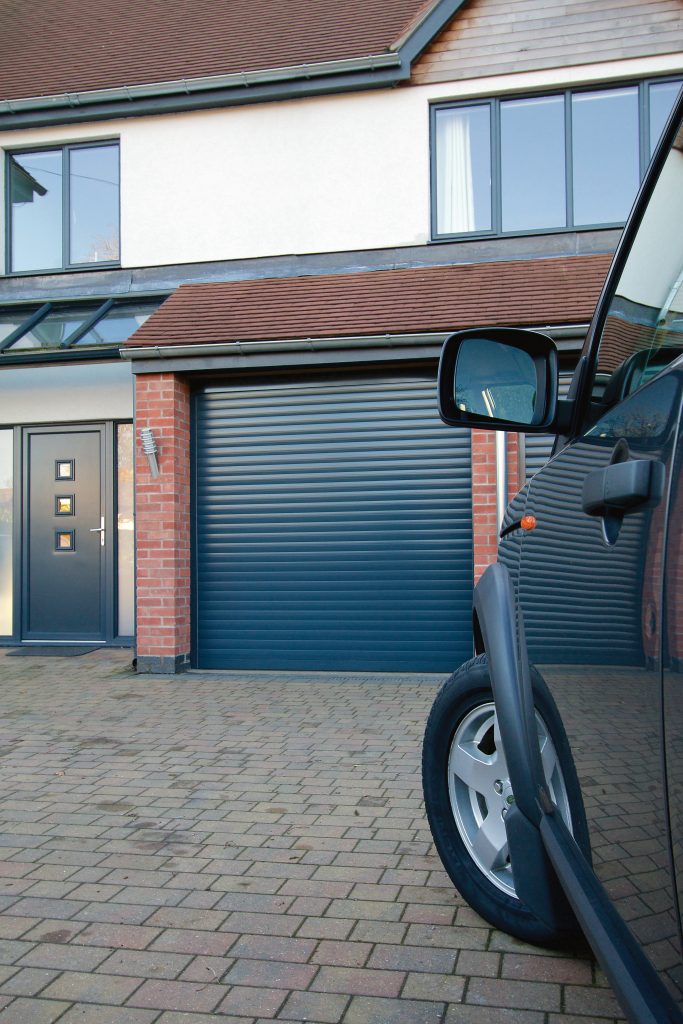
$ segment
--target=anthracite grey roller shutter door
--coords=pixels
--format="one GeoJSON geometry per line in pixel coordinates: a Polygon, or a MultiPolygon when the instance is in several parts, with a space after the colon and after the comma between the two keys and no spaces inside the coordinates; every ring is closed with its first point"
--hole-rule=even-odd
{"type": "Polygon", "coordinates": [[[210,387],[195,396],[195,509],[196,665],[211,668],[389,671],[450,671],[471,656],[472,555],[470,433],[444,426],[438,418],[434,380],[366,379],[343,382],[234,388],[210,387]]]}

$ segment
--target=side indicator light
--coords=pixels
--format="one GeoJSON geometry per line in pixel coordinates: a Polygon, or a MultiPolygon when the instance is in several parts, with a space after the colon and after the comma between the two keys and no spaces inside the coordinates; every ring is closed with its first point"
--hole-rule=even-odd
{"type": "Polygon", "coordinates": [[[523,516],[520,523],[521,528],[525,531],[531,531],[535,529],[537,525],[537,521],[535,516],[528,514],[523,516]]]}

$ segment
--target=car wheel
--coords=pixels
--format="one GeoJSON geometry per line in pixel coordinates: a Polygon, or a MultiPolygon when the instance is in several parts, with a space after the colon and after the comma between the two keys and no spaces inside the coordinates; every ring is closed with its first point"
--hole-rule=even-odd
{"type": "MultiPolygon", "coordinates": [[[[514,800],[500,738],[486,655],[481,655],[464,664],[442,687],[429,714],[423,745],[423,786],[428,819],[437,850],[453,883],[468,903],[490,923],[524,940],[537,943],[556,944],[576,937],[576,927],[570,923],[562,932],[539,920],[517,897],[505,826],[505,815],[514,800]]],[[[583,801],[567,737],[555,703],[539,672],[532,669],[532,685],[540,750],[548,790],[563,819],[585,854],[590,850],[583,801]]]]}

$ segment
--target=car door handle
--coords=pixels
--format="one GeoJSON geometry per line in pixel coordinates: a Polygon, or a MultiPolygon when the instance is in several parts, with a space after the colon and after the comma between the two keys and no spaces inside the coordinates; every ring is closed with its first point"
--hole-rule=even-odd
{"type": "Polygon", "coordinates": [[[590,472],[583,483],[582,508],[588,515],[601,516],[611,513],[625,515],[647,502],[661,497],[664,473],[664,465],[656,460],[644,459],[631,459],[613,463],[602,469],[590,472]]]}

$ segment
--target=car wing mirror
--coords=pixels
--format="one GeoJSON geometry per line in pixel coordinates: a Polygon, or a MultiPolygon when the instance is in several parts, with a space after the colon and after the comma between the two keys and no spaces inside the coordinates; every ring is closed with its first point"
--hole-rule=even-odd
{"type": "Polygon", "coordinates": [[[439,368],[438,386],[440,415],[445,424],[527,432],[553,432],[557,415],[558,359],[556,346],[550,338],[538,332],[509,328],[491,328],[461,331],[448,338],[443,346],[439,368]]]}

